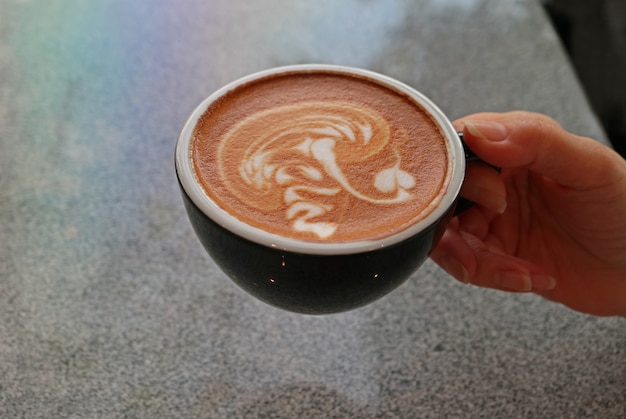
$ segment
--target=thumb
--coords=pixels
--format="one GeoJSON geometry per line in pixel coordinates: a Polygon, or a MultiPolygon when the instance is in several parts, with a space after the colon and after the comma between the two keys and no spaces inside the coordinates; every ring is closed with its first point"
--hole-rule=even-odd
{"type": "Polygon", "coordinates": [[[545,115],[520,111],[501,114],[486,113],[471,115],[458,121],[463,125],[464,138],[469,148],[486,162],[502,168],[524,168],[550,178],[562,186],[579,189],[593,188],[617,180],[608,178],[612,172],[606,170],[607,164],[612,164],[619,156],[607,147],[591,139],[577,136],[566,131],[554,120],[545,115]]]}

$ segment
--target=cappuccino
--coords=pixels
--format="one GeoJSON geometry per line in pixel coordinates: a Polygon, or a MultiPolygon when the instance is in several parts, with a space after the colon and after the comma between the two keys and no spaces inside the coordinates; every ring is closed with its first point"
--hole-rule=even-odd
{"type": "Polygon", "coordinates": [[[190,154],[194,175],[209,198],[233,217],[255,228],[283,237],[306,241],[335,243],[378,240],[401,232],[431,214],[446,194],[450,182],[452,167],[448,142],[439,125],[429,112],[408,95],[364,76],[323,70],[305,72],[286,72],[267,76],[235,87],[210,104],[198,120],[190,143],[190,154]]]}

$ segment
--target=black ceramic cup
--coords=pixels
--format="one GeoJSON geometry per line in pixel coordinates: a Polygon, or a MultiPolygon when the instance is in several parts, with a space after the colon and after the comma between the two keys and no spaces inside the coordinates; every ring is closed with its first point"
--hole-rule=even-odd
{"type": "Polygon", "coordinates": [[[465,174],[467,155],[459,135],[442,111],[424,95],[407,85],[386,76],[360,69],[327,65],[300,65],[271,69],[242,78],[222,88],[206,99],[195,109],[182,130],[177,143],[175,155],[176,171],[189,219],[199,239],[211,257],[228,277],[248,293],[269,304],[290,311],[309,314],[321,314],[341,312],[361,307],[389,293],[409,278],[423,263],[440,238],[455,210],[465,174]],[[208,196],[195,176],[190,155],[190,143],[197,121],[211,103],[236,87],[254,80],[276,74],[300,71],[305,72],[320,71],[353,74],[373,81],[408,96],[429,112],[444,134],[449,157],[450,175],[446,191],[436,208],[426,217],[400,232],[381,239],[342,243],[301,241],[272,234],[246,224],[229,214],[208,196]]]}

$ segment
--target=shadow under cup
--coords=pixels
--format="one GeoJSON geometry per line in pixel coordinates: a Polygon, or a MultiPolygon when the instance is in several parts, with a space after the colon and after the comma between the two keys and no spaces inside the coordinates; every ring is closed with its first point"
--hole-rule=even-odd
{"type": "Polygon", "coordinates": [[[176,148],[176,171],[188,217],[199,239],[211,257],[228,277],[248,293],[269,304],[290,311],[308,314],[323,314],[341,312],[361,307],[378,299],[395,289],[410,277],[423,263],[440,238],[453,214],[465,173],[466,155],[460,138],[449,121],[433,102],[407,85],[388,77],[364,70],[337,66],[319,65],[299,65],[272,69],[245,77],[222,88],[201,103],[192,114],[180,134],[176,148]],[[261,231],[238,220],[219,207],[205,192],[195,176],[190,155],[190,143],[197,121],[211,103],[236,87],[254,80],[275,74],[318,71],[354,75],[371,80],[408,96],[429,112],[440,128],[446,139],[451,166],[451,175],[447,190],[440,203],[430,214],[405,230],[379,240],[344,243],[307,242],[282,237],[261,231]]]}

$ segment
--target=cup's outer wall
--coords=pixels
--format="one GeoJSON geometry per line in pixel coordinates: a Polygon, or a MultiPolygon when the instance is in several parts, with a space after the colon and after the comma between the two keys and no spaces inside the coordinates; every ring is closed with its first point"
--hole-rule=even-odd
{"type": "Polygon", "coordinates": [[[196,206],[181,186],[184,203],[191,223],[197,236],[211,257],[228,277],[248,293],[269,304],[289,311],[307,314],[325,314],[346,311],[363,306],[387,294],[406,281],[423,263],[441,236],[452,210],[442,219],[419,234],[393,246],[361,253],[342,255],[322,255],[294,253],[261,245],[240,237],[215,223],[196,206]]]}

